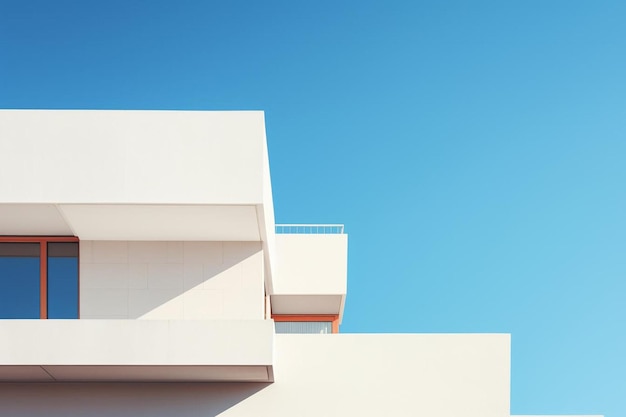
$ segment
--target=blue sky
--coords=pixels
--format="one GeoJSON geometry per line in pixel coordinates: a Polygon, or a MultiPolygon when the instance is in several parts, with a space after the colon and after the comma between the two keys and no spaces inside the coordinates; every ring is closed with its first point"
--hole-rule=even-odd
{"type": "Polygon", "coordinates": [[[0,108],[172,109],[265,109],[277,221],[283,223],[344,223],[350,236],[349,293],[342,332],[506,332],[512,334],[512,413],[602,413],[609,417],[626,416],[626,24],[626,1],[430,1],[382,2],[362,1],[247,1],[0,1],[0,108]]]}

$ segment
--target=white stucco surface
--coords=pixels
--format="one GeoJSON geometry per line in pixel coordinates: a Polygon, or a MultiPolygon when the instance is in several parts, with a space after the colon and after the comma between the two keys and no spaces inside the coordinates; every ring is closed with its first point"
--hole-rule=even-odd
{"type": "Polygon", "coordinates": [[[18,203],[80,203],[211,204],[263,204],[263,177],[265,129],[263,112],[141,111],[15,110],[1,110],[0,118],[0,201],[18,203]]]}
{"type": "Polygon", "coordinates": [[[153,321],[131,320],[0,320],[0,381],[12,380],[37,381],[120,381],[217,380],[264,381],[271,380],[271,369],[273,362],[273,322],[264,320],[191,320],[185,321],[165,320],[153,321]]]}
{"type": "Polygon", "coordinates": [[[273,294],[280,295],[285,294],[318,295],[326,294],[330,295],[345,294],[347,289],[347,246],[348,236],[344,234],[276,234],[277,266],[273,286],[273,294]]]}

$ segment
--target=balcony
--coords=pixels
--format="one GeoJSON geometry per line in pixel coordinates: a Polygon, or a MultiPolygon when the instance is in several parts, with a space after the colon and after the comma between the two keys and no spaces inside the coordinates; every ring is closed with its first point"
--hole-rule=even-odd
{"type": "Polygon", "coordinates": [[[0,382],[68,382],[72,381],[107,382],[209,382],[226,381],[249,382],[273,382],[273,347],[274,333],[273,322],[269,320],[230,321],[224,320],[202,321],[128,320],[0,320],[0,382]]]}
{"type": "Polygon", "coordinates": [[[307,315],[311,314],[334,315],[342,317],[347,287],[347,237],[342,224],[308,225],[290,225],[276,225],[276,269],[273,275],[273,285],[271,293],[271,306],[273,314],[284,315],[307,315]]]}

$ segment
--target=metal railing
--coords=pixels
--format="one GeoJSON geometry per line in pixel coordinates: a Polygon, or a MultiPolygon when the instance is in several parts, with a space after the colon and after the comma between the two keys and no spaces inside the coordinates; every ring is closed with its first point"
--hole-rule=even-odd
{"type": "Polygon", "coordinates": [[[340,224],[277,224],[275,227],[276,234],[344,234],[344,225],[340,224]]]}

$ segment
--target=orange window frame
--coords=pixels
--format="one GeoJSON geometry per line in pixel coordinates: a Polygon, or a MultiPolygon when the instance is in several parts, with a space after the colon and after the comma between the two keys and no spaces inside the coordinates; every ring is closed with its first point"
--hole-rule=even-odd
{"type": "MultiPolygon", "coordinates": [[[[47,251],[47,244],[51,242],[79,242],[79,238],[71,236],[0,236],[0,243],[40,243],[40,319],[47,319],[47,312],[48,308],[47,303],[47,284],[48,280],[47,273],[47,262],[48,258],[47,251]]],[[[80,313],[80,296],[78,301],[79,303],[78,310],[80,313]]],[[[80,295],[80,276],[78,282],[80,295]]]]}
{"type": "Polygon", "coordinates": [[[332,322],[332,333],[334,334],[339,333],[339,315],[294,315],[272,314],[272,319],[276,322],[332,322]]]}

